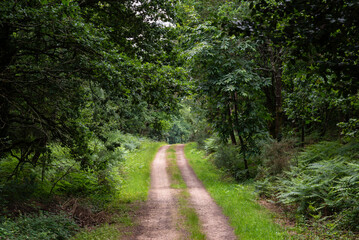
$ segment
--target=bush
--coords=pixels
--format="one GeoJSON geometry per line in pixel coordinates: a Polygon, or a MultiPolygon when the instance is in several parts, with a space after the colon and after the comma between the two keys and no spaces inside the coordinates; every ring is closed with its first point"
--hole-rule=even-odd
{"type": "Polygon", "coordinates": [[[291,164],[291,160],[296,152],[296,141],[293,139],[284,139],[279,142],[276,140],[269,138],[267,140],[263,141],[259,144],[261,151],[261,153],[254,158],[258,158],[261,166],[258,171],[257,179],[262,179],[270,176],[274,176],[282,173],[290,169],[291,164]]]}
{"type": "Polygon", "coordinates": [[[25,239],[30,240],[38,240],[36,239],[47,240],[47,239],[56,240],[69,239],[78,229],[78,227],[74,221],[65,215],[58,214],[58,215],[47,213],[41,213],[38,215],[27,215],[21,216],[13,220],[11,219],[2,219],[0,222],[0,239],[17,240],[21,240],[25,239]]]}
{"type": "Polygon", "coordinates": [[[221,144],[222,145],[217,146],[216,152],[214,153],[212,157],[215,165],[220,169],[229,174],[237,181],[242,181],[247,180],[247,175],[246,177],[247,170],[245,170],[245,168],[242,155],[240,154],[240,150],[237,146],[221,144]]]}
{"type": "Polygon", "coordinates": [[[278,182],[279,197],[280,201],[286,204],[294,204],[298,206],[298,213],[305,214],[310,213],[310,215],[321,214],[334,217],[338,220],[337,224],[342,227],[357,231],[359,230],[359,167],[358,161],[359,143],[351,143],[344,145],[337,142],[321,142],[307,148],[298,158],[298,166],[294,167],[288,172],[286,178],[281,178],[278,182]]]}
{"type": "Polygon", "coordinates": [[[219,138],[215,137],[212,137],[205,140],[204,141],[204,149],[207,155],[209,155],[213,153],[217,152],[219,146],[223,145],[223,143],[219,138]]]}
{"type": "Polygon", "coordinates": [[[106,148],[109,150],[114,150],[115,148],[122,147],[128,151],[132,151],[138,148],[141,144],[141,139],[137,137],[130,134],[124,134],[119,131],[112,131],[106,134],[107,141],[106,142],[106,148]]]}

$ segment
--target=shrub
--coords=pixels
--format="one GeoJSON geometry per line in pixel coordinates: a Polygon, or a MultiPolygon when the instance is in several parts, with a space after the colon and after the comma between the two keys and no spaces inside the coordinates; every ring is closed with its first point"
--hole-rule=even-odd
{"type": "Polygon", "coordinates": [[[112,150],[118,147],[122,147],[128,151],[132,151],[138,148],[141,144],[141,139],[137,137],[130,134],[124,134],[119,131],[112,131],[106,134],[107,141],[106,142],[106,146],[108,150],[112,150]]]}
{"type": "Polygon", "coordinates": [[[291,160],[296,152],[296,141],[293,139],[284,139],[279,142],[276,140],[269,138],[268,140],[264,141],[259,144],[260,145],[261,153],[255,158],[259,158],[261,163],[262,167],[258,173],[263,176],[256,176],[259,178],[270,175],[276,175],[280,174],[284,171],[289,170],[291,164],[291,160]]]}
{"type": "Polygon", "coordinates": [[[207,155],[209,155],[216,152],[217,151],[219,146],[222,145],[223,145],[223,143],[219,138],[215,137],[212,137],[205,140],[204,141],[204,150],[205,150],[207,155]]]}
{"type": "Polygon", "coordinates": [[[65,215],[59,214],[41,213],[38,215],[27,215],[21,216],[13,220],[11,219],[2,219],[0,222],[0,239],[17,240],[21,240],[25,239],[30,240],[35,240],[39,239],[46,240],[48,239],[55,240],[69,239],[78,229],[78,227],[74,221],[65,215]]]}
{"type": "Polygon", "coordinates": [[[215,165],[219,168],[225,172],[229,174],[237,181],[242,181],[247,179],[246,173],[248,172],[245,169],[242,155],[240,154],[240,150],[237,146],[221,144],[217,146],[217,148],[215,154],[214,152],[212,157],[215,165]]]}
{"type": "Polygon", "coordinates": [[[337,142],[321,142],[307,148],[298,158],[298,166],[294,167],[288,172],[286,177],[279,180],[278,183],[279,196],[280,201],[286,204],[296,204],[298,207],[298,212],[302,214],[313,212],[309,215],[320,214],[336,217],[338,225],[342,227],[357,231],[359,230],[359,166],[357,157],[359,150],[359,143],[351,143],[343,145],[337,142]]]}

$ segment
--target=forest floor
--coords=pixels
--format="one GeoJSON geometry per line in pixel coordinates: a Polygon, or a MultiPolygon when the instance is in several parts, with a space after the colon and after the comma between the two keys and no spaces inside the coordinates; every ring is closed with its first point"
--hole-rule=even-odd
{"type": "MultiPolygon", "coordinates": [[[[184,233],[179,226],[182,218],[179,212],[179,192],[182,190],[174,188],[171,184],[171,177],[168,171],[168,161],[166,152],[170,146],[163,146],[158,152],[152,164],[151,177],[151,186],[147,202],[137,215],[137,224],[131,236],[127,236],[127,239],[187,239],[188,234],[184,233]]],[[[230,226],[227,219],[223,214],[221,209],[212,199],[189,165],[187,160],[184,156],[184,145],[175,145],[177,164],[184,181],[187,186],[186,189],[189,194],[189,205],[194,209],[198,216],[201,230],[207,239],[236,239],[233,229],[230,226]]]]}

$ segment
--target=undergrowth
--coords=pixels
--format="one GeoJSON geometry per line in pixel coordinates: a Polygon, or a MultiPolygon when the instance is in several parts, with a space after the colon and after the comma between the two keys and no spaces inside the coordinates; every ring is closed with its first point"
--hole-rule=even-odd
{"type": "Polygon", "coordinates": [[[130,153],[122,163],[118,169],[118,173],[122,176],[124,180],[122,183],[121,187],[115,196],[114,200],[107,205],[109,209],[115,213],[115,217],[111,220],[115,223],[110,225],[105,224],[92,230],[85,230],[74,237],[73,240],[77,240],[86,239],[90,240],[113,239],[118,239],[120,235],[131,234],[126,228],[134,225],[133,216],[139,203],[145,201],[147,197],[150,185],[150,172],[151,163],[159,149],[165,143],[146,141],[142,143],[140,148],[130,153]]]}
{"type": "Polygon", "coordinates": [[[68,215],[64,214],[56,214],[46,213],[40,212],[39,214],[23,215],[20,216],[15,219],[3,218],[0,223],[0,239],[17,240],[35,240],[39,239],[46,240],[51,240],[55,239],[62,240],[69,239],[79,228],[77,224],[68,215]]]}
{"type": "Polygon", "coordinates": [[[274,221],[273,215],[268,211],[259,205],[256,201],[256,195],[254,191],[254,184],[249,182],[240,184],[236,183],[233,178],[230,177],[222,171],[215,167],[205,156],[204,151],[198,150],[195,143],[186,144],[185,150],[185,154],[196,174],[203,183],[210,194],[217,203],[223,210],[224,214],[229,218],[230,223],[239,239],[263,239],[267,240],[272,239],[287,239],[288,237],[287,233],[278,225],[274,221]]]}
{"type": "Polygon", "coordinates": [[[0,162],[0,238],[8,239],[12,232],[17,239],[25,239],[27,235],[31,239],[64,239],[58,232],[68,232],[66,239],[76,231],[68,231],[63,221],[58,220],[56,228],[52,227],[50,219],[61,218],[58,212],[63,212],[79,226],[91,229],[108,222],[117,222],[123,225],[129,225],[133,223],[130,217],[133,207],[129,205],[136,201],[142,201],[146,199],[149,186],[150,164],[158,149],[164,143],[157,143],[130,135],[115,131],[107,133],[102,140],[93,137],[89,145],[90,150],[86,167],[74,157],[66,146],[54,143],[49,148],[49,153],[43,155],[38,166],[27,162],[19,168],[16,175],[12,176],[18,162],[16,155],[3,157],[0,162]],[[24,231],[20,225],[28,225],[28,232],[24,231]],[[38,220],[37,225],[31,225],[32,219],[38,220]],[[37,233],[37,227],[41,225],[41,231],[37,233]],[[43,215],[39,215],[41,211],[43,215]]]}
{"type": "MultiPolygon", "coordinates": [[[[359,142],[350,142],[345,144],[335,141],[323,141],[306,147],[302,152],[293,156],[290,161],[289,169],[282,169],[286,171],[281,173],[271,172],[269,166],[265,166],[262,170],[262,174],[258,177],[257,188],[260,193],[265,196],[274,199],[287,206],[290,206],[296,210],[293,214],[296,219],[301,229],[307,229],[301,234],[305,237],[310,237],[312,232],[322,239],[352,239],[356,236],[353,232],[359,232],[359,142]]],[[[262,154],[264,159],[270,156],[270,152],[277,147],[275,144],[269,144],[262,154]]]]}

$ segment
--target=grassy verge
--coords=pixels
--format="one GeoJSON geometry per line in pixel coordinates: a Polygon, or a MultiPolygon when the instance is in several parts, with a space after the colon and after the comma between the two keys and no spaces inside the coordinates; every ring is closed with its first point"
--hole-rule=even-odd
{"type": "Polygon", "coordinates": [[[220,207],[221,206],[225,215],[229,217],[230,223],[234,229],[236,234],[241,240],[252,239],[258,240],[263,239],[267,240],[274,239],[287,239],[289,238],[285,231],[276,224],[274,222],[273,216],[270,212],[259,205],[256,201],[256,196],[252,184],[240,184],[236,183],[230,179],[223,179],[223,175],[220,170],[214,167],[212,163],[207,160],[204,156],[204,152],[197,150],[195,142],[185,145],[185,155],[198,177],[203,183],[210,194],[220,207]]]}
{"type": "Polygon", "coordinates": [[[167,150],[168,170],[171,180],[171,188],[179,189],[178,200],[180,219],[178,226],[179,230],[191,236],[189,239],[200,240],[204,240],[206,236],[202,233],[198,216],[195,210],[190,205],[189,200],[190,196],[187,190],[187,187],[183,179],[180,171],[177,165],[176,161],[176,157],[174,147],[174,145],[167,150]]]}
{"type": "Polygon", "coordinates": [[[127,155],[126,159],[118,170],[119,175],[118,177],[123,178],[122,184],[118,192],[118,195],[111,204],[110,208],[114,211],[117,216],[114,220],[116,224],[109,225],[107,224],[99,227],[91,231],[86,230],[76,235],[72,240],[84,240],[82,239],[90,240],[115,239],[119,239],[121,234],[131,234],[125,228],[134,225],[132,215],[134,211],[135,202],[142,202],[146,200],[150,184],[150,169],[151,163],[160,147],[166,143],[150,142],[144,142],[139,149],[127,155]]]}
{"type": "Polygon", "coordinates": [[[119,201],[124,203],[128,202],[129,203],[139,201],[146,201],[150,185],[150,174],[151,170],[150,167],[153,160],[160,147],[167,143],[155,142],[146,142],[142,144],[140,149],[127,157],[126,160],[121,168],[121,170],[125,176],[125,180],[122,186],[118,197],[119,201]]]}

